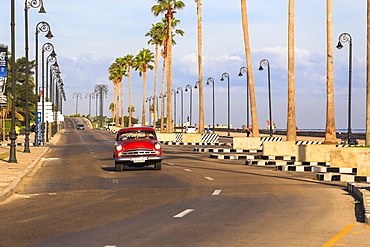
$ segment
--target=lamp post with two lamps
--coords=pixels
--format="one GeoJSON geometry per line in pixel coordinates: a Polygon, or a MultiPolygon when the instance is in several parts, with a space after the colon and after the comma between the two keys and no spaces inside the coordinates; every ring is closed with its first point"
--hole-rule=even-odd
{"type": "Polygon", "coordinates": [[[76,98],[76,114],[77,116],[78,108],[78,99],[82,99],[82,94],[80,93],[74,93],[73,96],[73,98],[76,98]]]}
{"type": "Polygon", "coordinates": [[[228,101],[228,118],[227,122],[228,120],[227,126],[228,124],[228,136],[230,136],[230,83],[229,74],[226,72],[222,74],[220,81],[224,81],[225,78],[227,78],[228,82],[228,89],[227,93],[228,101]]]}
{"type": "Polygon", "coordinates": [[[346,33],[342,33],[339,37],[339,41],[337,46],[335,47],[338,49],[342,49],[343,47],[342,43],[340,42],[345,42],[349,43],[349,77],[348,96],[348,125],[347,142],[350,142],[351,134],[351,105],[352,77],[352,38],[350,34],[346,33]]]}
{"type": "Polygon", "coordinates": [[[270,65],[268,60],[266,59],[262,59],[260,62],[260,64],[259,71],[263,71],[263,67],[266,66],[267,66],[268,70],[268,89],[269,107],[269,131],[271,137],[273,134],[272,116],[272,111],[271,98],[271,94],[270,77],[270,65]]]}
{"type": "Polygon", "coordinates": [[[25,139],[24,152],[26,153],[30,153],[29,138],[30,133],[29,112],[29,75],[29,43],[28,18],[28,11],[31,7],[34,8],[39,8],[39,12],[37,13],[46,13],[46,12],[43,6],[43,1],[25,0],[25,7],[24,11],[25,15],[25,50],[26,68],[26,72],[25,91],[26,89],[25,100],[26,104],[25,109],[26,113],[25,120],[25,139]]]}

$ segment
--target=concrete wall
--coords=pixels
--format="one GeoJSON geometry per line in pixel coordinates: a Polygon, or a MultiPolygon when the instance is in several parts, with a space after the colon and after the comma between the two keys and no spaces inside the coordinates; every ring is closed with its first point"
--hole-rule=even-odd
{"type": "Polygon", "coordinates": [[[260,150],[260,138],[246,137],[234,137],[233,140],[233,147],[234,149],[251,150],[260,150]]]}
{"type": "Polygon", "coordinates": [[[182,142],[185,143],[202,143],[202,135],[198,133],[184,133],[182,138],[182,142]]]}
{"type": "Polygon", "coordinates": [[[339,148],[331,150],[330,153],[331,160],[330,163],[332,167],[346,167],[357,168],[357,175],[362,176],[370,176],[370,148],[350,148],[346,147],[348,148],[339,148]]]}
{"type": "Polygon", "coordinates": [[[272,141],[267,141],[263,142],[263,155],[266,156],[292,156],[297,157],[298,155],[298,146],[294,144],[296,143],[293,141],[280,141],[276,142],[272,141]]]}
{"type": "Polygon", "coordinates": [[[336,145],[302,145],[298,146],[298,154],[297,161],[306,162],[330,162],[330,150],[335,149],[336,149],[336,145]]]}
{"type": "Polygon", "coordinates": [[[158,140],[162,142],[168,142],[166,141],[172,142],[176,142],[176,134],[174,133],[156,133],[157,137],[158,140]]]}

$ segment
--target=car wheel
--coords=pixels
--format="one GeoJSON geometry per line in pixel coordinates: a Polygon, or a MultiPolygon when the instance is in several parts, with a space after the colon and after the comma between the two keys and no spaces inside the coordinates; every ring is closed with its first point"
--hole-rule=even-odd
{"type": "Polygon", "coordinates": [[[115,163],[115,171],[117,171],[121,172],[122,170],[122,164],[118,163],[115,163]]]}
{"type": "Polygon", "coordinates": [[[161,162],[156,162],[154,166],[154,169],[157,170],[161,170],[161,162]]]}

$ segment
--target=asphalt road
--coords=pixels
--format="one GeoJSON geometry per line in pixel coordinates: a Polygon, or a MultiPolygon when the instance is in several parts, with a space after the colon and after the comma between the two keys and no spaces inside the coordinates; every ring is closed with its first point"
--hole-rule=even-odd
{"type": "Polygon", "coordinates": [[[164,146],[165,159],[161,171],[157,171],[152,168],[127,168],[122,172],[115,172],[112,158],[114,135],[100,130],[92,130],[89,125],[86,130],[76,130],[76,124],[82,119],[72,118],[65,123],[66,130],[59,143],[51,148],[37,171],[30,175],[21,186],[17,194],[0,206],[0,246],[77,246],[117,247],[124,246],[330,246],[336,244],[350,246],[369,246],[370,229],[356,217],[354,199],[346,192],[344,183],[324,183],[312,180],[313,174],[308,173],[302,174],[275,171],[271,168],[245,166],[243,161],[233,160],[216,160],[208,158],[210,154],[193,152],[193,146],[164,146]]]}

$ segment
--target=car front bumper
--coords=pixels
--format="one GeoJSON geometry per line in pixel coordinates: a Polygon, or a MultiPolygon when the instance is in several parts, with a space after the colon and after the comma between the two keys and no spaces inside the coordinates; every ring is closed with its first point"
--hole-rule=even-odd
{"type": "Polygon", "coordinates": [[[149,156],[147,157],[128,157],[114,158],[115,161],[128,162],[139,163],[143,163],[147,161],[159,161],[163,160],[163,156],[149,156]]]}

